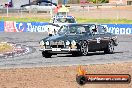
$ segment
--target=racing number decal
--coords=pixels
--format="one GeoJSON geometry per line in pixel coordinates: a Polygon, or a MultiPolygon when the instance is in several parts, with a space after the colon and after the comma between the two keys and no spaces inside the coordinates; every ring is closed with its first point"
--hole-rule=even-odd
{"type": "Polygon", "coordinates": [[[97,39],[97,43],[100,43],[101,39],[100,36],[99,38],[95,38],[97,39]]]}

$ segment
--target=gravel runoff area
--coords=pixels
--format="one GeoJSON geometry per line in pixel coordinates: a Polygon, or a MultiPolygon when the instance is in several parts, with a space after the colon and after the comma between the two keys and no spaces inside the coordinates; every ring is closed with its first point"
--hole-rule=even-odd
{"type": "MultiPolygon", "coordinates": [[[[0,88],[132,88],[132,83],[126,84],[91,84],[86,84],[82,86],[78,85],[76,81],[76,74],[78,73],[77,70],[77,66],[68,66],[66,67],[54,67],[36,68],[25,68],[19,69],[21,68],[16,69],[0,70],[0,88]]],[[[86,69],[88,74],[128,74],[132,75],[132,63],[118,63],[114,64],[105,64],[95,65],[81,66],[85,69],[86,69]]]]}

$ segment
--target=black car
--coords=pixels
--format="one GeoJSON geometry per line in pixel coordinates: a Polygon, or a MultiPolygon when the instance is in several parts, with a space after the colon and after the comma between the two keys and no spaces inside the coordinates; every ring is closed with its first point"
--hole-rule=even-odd
{"type": "Polygon", "coordinates": [[[117,36],[113,34],[106,32],[107,30],[103,26],[94,24],[68,24],[61,26],[61,27],[56,35],[47,37],[43,39],[39,42],[41,47],[40,51],[42,51],[42,56],[46,58],[50,58],[52,55],[63,54],[69,54],[69,53],[73,55],[74,56],[82,55],[86,55],[89,53],[87,52],[104,51],[104,53],[113,53],[114,51],[114,46],[117,46],[117,36]]]}

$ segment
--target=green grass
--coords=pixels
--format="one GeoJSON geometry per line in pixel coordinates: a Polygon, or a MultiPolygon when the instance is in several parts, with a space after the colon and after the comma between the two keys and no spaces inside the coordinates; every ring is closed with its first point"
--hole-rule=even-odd
{"type": "MultiPolygon", "coordinates": [[[[77,22],[80,23],[113,23],[124,24],[122,23],[127,24],[132,24],[132,20],[122,19],[117,19],[119,20],[115,19],[96,19],[82,18],[76,18],[77,22]]],[[[39,18],[35,17],[31,18],[21,18],[9,17],[5,17],[1,18],[0,16],[0,21],[10,21],[23,22],[49,22],[50,20],[50,18],[39,18]]]]}
{"type": "Polygon", "coordinates": [[[1,18],[0,16],[0,21],[10,21],[23,22],[49,22],[51,20],[48,18],[36,18],[38,17],[30,18],[21,18],[9,17],[5,17],[1,18]]]}
{"type": "Polygon", "coordinates": [[[117,19],[119,20],[115,19],[89,19],[85,18],[87,19],[83,18],[77,18],[78,22],[81,23],[113,23],[124,24],[122,23],[127,24],[132,24],[132,20],[122,19],[117,19]]]}

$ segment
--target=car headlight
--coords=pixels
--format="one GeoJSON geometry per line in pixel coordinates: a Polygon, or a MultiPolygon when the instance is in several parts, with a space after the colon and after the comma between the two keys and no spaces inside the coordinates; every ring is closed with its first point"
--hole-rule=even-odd
{"type": "Polygon", "coordinates": [[[66,44],[67,45],[71,44],[70,43],[67,39],[66,44]]]}
{"type": "Polygon", "coordinates": [[[45,44],[48,45],[49,45],[49,41],[46,41],[45,44]]]}
{"type": "Polygon", "coordinates": [[[40,46],[42,46],[44,45],[44,41],[42,41],[44,40],[40,41],[39,45],[40,43],[40,46]]]}
{"type": "Polygon", "coordinates": [[[74,40],[70,43],[75,46],[76,45],[76,41],[74,40]]]}

